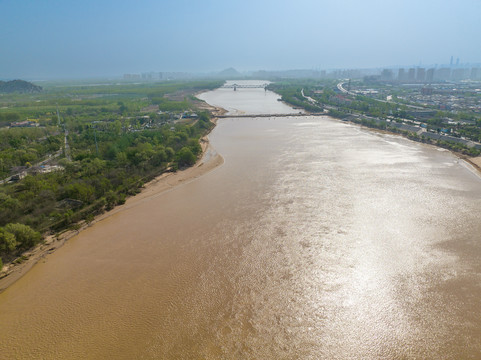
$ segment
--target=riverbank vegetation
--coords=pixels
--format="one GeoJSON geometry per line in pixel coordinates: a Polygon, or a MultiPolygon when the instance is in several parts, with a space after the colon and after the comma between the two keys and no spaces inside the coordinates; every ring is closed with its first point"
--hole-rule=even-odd
{"type": "Polygon", "coordinates": [[[35,119],[28,127],[11,128],[1,128],[0,153],[0,173],[2,181],[0,188],[0,259],[11,261],[21,253],[42,241],[42,235],[60,232],[67,229],[76,229],[81,221],[90,222],[97,215],[125,202],[126,198],[139,192],[143,184],[166,171],[175,171],[180,168],[193,165],[202,152],[200,140],[213,126],[205,104],[194,97],[196,92],[221,86],[219,82],[136,84],[68,87],[46,86],[43,93],[5,96],[0,98],[0,119],[18,120],[35,119]]]}
{"type": "Polygon", "coordinates": [[[347,93],[338,89],[339,81],[329,80],[322,81],[314,80],[290,80],[270,84],[269,89],[281,95],[283,101],[292,105],[314,113],[323,111],[333,117],[365,126],[403,135],[413,140],[436,145],[469,156],[479,156],[481,152],[481,147],[472,142],[481,142],[481,116],[468,110],[451,113],[444,111],[432,111],[432,109],[423,109],[416,104],[412,105],[403,103],[384,101],[360,94],[347,93]]]}

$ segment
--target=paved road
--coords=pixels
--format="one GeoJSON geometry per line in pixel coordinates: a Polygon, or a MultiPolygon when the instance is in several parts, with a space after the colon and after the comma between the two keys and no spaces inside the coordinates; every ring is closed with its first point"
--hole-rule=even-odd
{"type": "MultiPolygon", "coordinates": [[[[385,103],[393,103],[399,105],[403,105],[409,108],[419,110],[427,110],[426,108],[413,105],[411,105],[400,103],[394,101],[390,101],[372,98],[374,100],[385,103]]],[[[351,91],[346,90],[343,86],[346,83],[343,81],[337,84],[337,88],[343,93],[354,96],[360,95],[356,93],[351,91]]]]}

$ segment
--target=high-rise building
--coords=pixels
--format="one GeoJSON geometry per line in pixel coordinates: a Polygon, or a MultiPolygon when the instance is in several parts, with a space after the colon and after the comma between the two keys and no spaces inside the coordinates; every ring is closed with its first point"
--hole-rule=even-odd
{"type": "Polygon", "coordinates": [[[418,68],[417,71],[416,78],[417,82],[424,82],[426,76],[425,69],[423,68],[418,68]]]}
{"type": "Polygon", "coordinates": [[[385,81],[391,81],[393,78],[393,74],[392,70],[388,69],[383,69],[381,73],[381,79],[385,81]]]}
{"type": "Polygon", "coordinates": [[[414,68],[410,68],[408,71],[407,80],[412,81],[416,80],[415,79],[415,70],[414,68]]]}
{"type": "Polygon", "coordinates": [[[466,73],[467,73],[466,69],[462,68],[457,68],[453,70],[451,78],[456,81],[465,80],[466,78],[466,73]]]}
{"type": "Polygon", "coordinates": [[[426,75],[426,82],[430,83],[433,82],[434,78],[435,69],[433,68],[431,68],[427,70],[426,75]]]}
{"type": "Polygon", "coordinates": [[[481,74],[481,73],[479,68],[473,68],[471,69],[470,78],[472,80],[476,80],[480,78],[481,74]]]}
{"type": "Polygon", "coordinates": [[[125,80],[137,80],[141,78],[141,75],[139,74],[124,74],[124,76],[123,76],[125,80]]]}
{"type": "Polygon", "coordinates": [[[406,76],[404,68],[400,68],[398,71],[398,81],[402,82],[403,81],[406,79],[406,76]]]}
{"type": "Polygon", "coordinates": [[[434,78],[436,80],[443,81],[450,80],[451,76],[451,69],[449,68],[441,68],[436,70],[434,78]]]}

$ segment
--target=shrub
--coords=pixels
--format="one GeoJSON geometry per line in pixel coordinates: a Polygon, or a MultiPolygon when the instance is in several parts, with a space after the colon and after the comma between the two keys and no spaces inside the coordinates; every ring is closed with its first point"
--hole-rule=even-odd
{"type": "Polygon", "coordinates": [[[0,228],[0,251],[8,253],[14,251],[16,248],[18,243],[14,234],[2,228],[0,228]]]}
{"type": "Polygon", "coordinates": [[[27,248],[34,246],[42,240],[42,237],[40,233],[34,230],[29,226],[16,223],[18,224],[7,224],[4,229],[8,232],[14,234],[17,243],[21,246],[27,248]]]}

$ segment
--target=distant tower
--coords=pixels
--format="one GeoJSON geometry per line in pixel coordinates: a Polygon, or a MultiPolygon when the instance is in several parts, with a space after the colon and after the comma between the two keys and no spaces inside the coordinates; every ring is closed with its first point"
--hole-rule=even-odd
{"type": "Polygon", "coordinates": [[[450,63],[451,68],[453,65],[453,56],[451,56],[450,63]]]}
{"type": "Polygon", "coordinates": [[[456,66],[459,66],[459,58],[457,58],[456,61],[456,66]]]}

